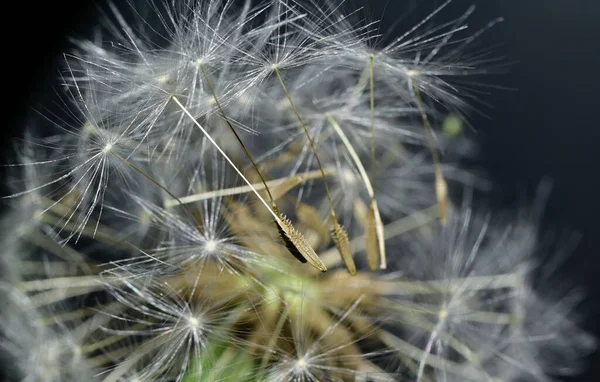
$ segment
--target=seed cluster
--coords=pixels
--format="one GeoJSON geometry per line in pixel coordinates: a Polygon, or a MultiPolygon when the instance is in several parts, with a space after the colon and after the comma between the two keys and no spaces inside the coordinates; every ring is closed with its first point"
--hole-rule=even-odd
{"type": "Polygon", "coordinates": [[[13,378],[28,381],[201,381],[543,381],[580,370],[579,359],[594,347],[594,340],[578,327],[572,311],[578,300],[573,291],[543,290],[543,282],[534,282],[539,235],[535,212],[490,214],[472,205],[470,190],[486,182],[449,161],[465,154],[460,124],[471,94],[452,81],[478,71],[483,58],[467,53],[477,36],[500,20],[467,34],[465,22],[473,8],[450,22],[433,23],[450,1],[385,45],[375,23],[354,22],[357,12],[344,13],[340,5],[323,1],[268,0],[262,2],[223,0],[183,0],[170,2],[148,1],[125,12],[113,3],[97,39],[76,41],[74,52],[66,56],[60,112],[42,111],[44,118],[29,130],[11,181],[14,211],[2,220],[2,328],[0,348],[13,359],[13,378]],[[454,204],[447,194],[452,186],[465,191],[461,203],[454,204]],[[449,113],[452,133],[437,132],[449,113]]]}

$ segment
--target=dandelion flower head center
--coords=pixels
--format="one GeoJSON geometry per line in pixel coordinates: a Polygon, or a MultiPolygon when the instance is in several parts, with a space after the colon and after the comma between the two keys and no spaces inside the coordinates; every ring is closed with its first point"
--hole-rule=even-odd
{"type": "Polygon", "coordinates": [[[215,251],[217,247],[217,243],[216,241],[211,239],[212,240],[208,240],[205,245],[204,248],[207,252],[213,252],[215,251]]]}
{"type": "Polygon", "coordinates": [[[203,324],[201,317],[191,316],[188,320],[189,327],[192,329],[197,330],[201,329],[203,324]]]}
{"type": "Polygon", "coordinates": [[[297,369],[302,370],[306,370],[308,366],[308,365],[307,361],[305,357],[301,357],[296,363],[296,365],[297,369]]]}

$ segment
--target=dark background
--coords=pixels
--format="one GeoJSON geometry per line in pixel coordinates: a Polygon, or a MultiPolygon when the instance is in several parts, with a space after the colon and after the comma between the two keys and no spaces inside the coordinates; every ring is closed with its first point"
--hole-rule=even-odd
{"type": "MultiPolygon", "coordinates": [[[[459,16],[471,4],[477,4],[477,11],[468,19],[473,31],[501,15],[506,20],[490,30],[480,39],[478,47],[488,46],[493,56],[508,64],[501,74],[494,74],[480,81],[508,89],[487,88],[490,94],[483,96],[477,108],[483,114],[472,114],[470,120],[482,145],[481,153],[472,164],[485,170],[496,184],[490,197],[492,206],[516,206],[520,200],[532,196],[541,178],[548,177],[554,181],[543,224],[544,228],[562,227],[583,233],[578,246],[561,271],[565,276],[586,288],[588,298],[582,309],[586,317],[585,326],[600,336],[600,188],[600,128],[600,0],[510,0],[498,1],[476,0],[455,0],[441,15],[459,16]]],[[[3,3],[2,12],[0,51],[2,55],[0,79],[4,119],[0,129],[3,140],[0,161],[7,161],[10,156],[11,142],[19,134],[33,103],[53,98],[52,79],[56,78],[56,66],[60,61],[60,54],[69,51],[65,36],[86,34],[98,21],[95,3],[87,0],[73,1],[58,1],[17,2],[3,3]]],[[[379,19],[383,15],[383,29],[405,13],[404,9],[417,7],[414,14],[401,22],[398,31],[404,30],[433,9],[440,0],[389,0],[387,6],[380,0],[369,2],[367,13],[379,19]]],[[[586,374],[571,381],[595,381],[600,374],[600,358],[598,352],[590,357],[586,374]]],[[[114,0],[117,5],[126,0],[114,0]]]]}

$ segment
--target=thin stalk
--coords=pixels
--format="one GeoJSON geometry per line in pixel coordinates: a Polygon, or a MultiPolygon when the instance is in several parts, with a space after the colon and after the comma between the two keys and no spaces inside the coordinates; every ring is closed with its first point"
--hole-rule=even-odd
{"type": "Polygon", "coordinates": [[[99,307],[86,307],[79,309],[74,310],[59,314],[54,314],[48,317],[40,317],[34,321],[37,326],[51,326],[57,324],[62,324],[69,321],[79,320],[86,317],[90,316],[94,314],[98,314],[98,308],[109,309],[117,307],[121,303],[117,302],[105,305],[99,305],[99,307]]]}
{"type": "MultiPolygon", "coordinates": [[[[246,186],[239,186],[223,189],[208,191],[179,198],[181,202],[186,204],[190,203],[219,197],[235,195],[253,192],[253,189],[257,190],[261,190],[265,189],[264,184],[260,183],[261,184],[253,184],[253,188],[246,186]]],[[[271,180],[266,182],[267,186],[272,187],[283,185],[287,183],[294,184],[296,183],[296,178],[299,178],[297,183],[322,176],[319,171],[311,171],[295,176],[297,177],[285,177],[271,180]]],[[[168,200],[164,203],[168,207],[178,204],[176,200],[168,200]]],[[[326,169],[327,175],[330,176],[335,173],[333,169],[330,170],[326,169]]]]}
{"type": "Polygon", "coordinates": [[[371,135],[371,174],[373,178],[373,184],[375,181],[375,173],[376,169],[375,160],[375,110],[374,87],[374,55],[370,53],[369,58],[369,81],[370,103],[370,113],[371,135]]]}
{"type": "MultiPolygon", "coordinates": [[[[320,171],[323,179],[326,180],[326,175],[319,157],[313,140],[309,133],[305,123],[301,117],[298,110],[293,101],[290,94],[287,89],[279,70],[276,66],[274,71],[288,100],[290,105],[302,128],[309,142],[311,149],[313,152],[320,171]]],[[[329,202],[332,215],[335,216],[335,213],[333,209],[333,204],[328,184],[326,181],[324,181],[326,196],[329,202]]]]}
{"type": "Polygon", "coordinates": [[[185,204],[176,196],[165,187],[157,181],[144,171],[131,162],[124,158],[118,154],[113,152],[112,154],[114,155],[129,166],[139,173],[155,185],[164,191],[172,198],[177,201],[181,206],[185,204]]]}
{"type": "Polygon", "coordinates": [[[387,266],[385,247],[384,229],[378,206],[376,202],[374,188],[361,160],[347,137],[333,116],[327,113],[326,117],[329,122],[344,144],[358,169],[369,196],[372,210],[374,215],[376,239],[378,245],[378,249],[380,260],[380,268],[384,270],[387,266]]]}
{"type": "Polygon", "coordinates": [[[69,288],[94,287],[101,285],[105,282],[101,277],[95,276],[67,276],[65,277],[61,277],[20,282],[17,286],[18,289],[25,292],[29,292],[60,289],[61,290],[69,288]]]}
{"type": "MultiPolygon", "coordinates": [[[[367,234],[366,238],[367,256],[369,267],[374,271],[377,267],[377,259],[379,256],[379,267],[383,269],[387,268],[387,263],[385,253],[385,243],[383,237],[383,226],[376,200],[373,195],[371,199],[371,205],[367,221],[367,234]],[[376,252],[378,250],[379,254],[376,252]]],[[[369,54],[369,82],[370,104],[371,140],[371,179],[374,189],[376,180],[375,129],[375,107],[374,84],[374,63],[375,55],[369,54]]]]}
{"type": "Polygon", "coordinates": [[[426,112],[423,105],[424,105],[418,84],[412,84],[414,94],[417,100],[418,107],[422,118],[424,127],[426,134],[429,147],[433,159],[435,172],[435,180],[436,198],[438,202],[438,211],[441,224],[445,225],[447,221],[447,184],[444,178],[441,167],[441,163],[432,129],[426,112]]]}
{"type": "Polygon", "coordinates": [[[203,223],[197,215],[196,215],[176,196],[164,186],[143,170],[128,160],[117,153],[111,151],[112,154],[136,171],[165,192],[172,198],[177,201],[178,204],[182,206],[189,216],[197,223],[199,227],[203,226],[203,223]]]}
{"type": "MultiPolygon", "coordinates": [[[[118,334],[116,335],[112,335],[95,342],[85,345],[81,347],[81,352],[88,354],[97,351],[95,350],[106,348],[111,345],[118,342],[123,339],[132,335],[130,334],[118,334]]],[[[128,327],[123,331],[132,331],[140,329],[147,325],[145,323],[138,323],[128,327]]]]}
{"type": "MultiPolygon", "coordinates": [[[[214,140],[206,130],[191,114],[179,100],[176,96],[172,95],[172,99],[175,103],[193,122],[195,126],[199,128],[206,137],[226,160],[234,169],[237,173],[252,190],[260,201],[267,209],[276,221],[281,221],[277,215],[272,208],[258,192],[253,185],[244,175],[228,156],[214,140]]],[[[270,191],[268,191],[268,185],[265,189],[270,197],[270,191]]],[[[261,178],[266,186],[266,184],[261,174],[261,178]]],[[[255,167],[254,162],[252,161],[255,167]]]]}
{"type": "MultiPolygon", "coordinates": [[[[235,130],[229,119],[223,109],[210,80],[205,68],[203,64],[200,64],[201,71],[202,71],[207,83],[208,87],[211,92],[221,115],[227,124],[242,148],[246,156],[250,161],[255,170],[259,176],[263,184],[272,204],[275,205],[274,199],[261,172],[258,167],[253,158],[247,149],[241,138],[235,130]]],[[[210,139],[213,144],[217,144],[211,139],[210,139]]],[[[220,153],[224,154],[223,152],[220,153]]]]}
{"type": "Polygon", "coordinates": [[[36,294],[30,298],[31,306],[34,308],[39,308],[43,306],[47,306],[59,301],[64,301],[72,297],[86,295],[90,293],[104,289],[106,285],[98,283],[97,285],[84,287],[63,289],[54,289],[39,293],[36,294]]]}
{"type": "Polygon", "coordinates": [[[428,357],[431,355],[431,350],[435,341],[437,341],[438,335],[442,329],[445,323],[445,320],[440,320],[436,325],[431,332],[428,340],[425,346],[424,353],[421,357],[417,374],[417,382],[421,382],[423,377],[424,372],[428,357]]]}
{"type": "Polygon", "coordinates": [[[355,275],[356,273],[356,269],[350,248],[348,236],[344,228],[340,225],[336,215],[332,199],[331,194],[323,167],[313,140],[309,133],[305,123],[301,117],[299,112],[293,101],[291,96],[287,89],[278,67],[274,66],[274,71],[287,98],[291,107],[299,122],[308,140],[322,176],[327,198],[329,203],[331,216],[333,223],[330,229],[330,234],[347,269],[350,274],[355,275]]]}
{"type": "Polygon", "coordinates": [[[477,291],[510,288],[516,289],[522,281],[521,275],[514,274],[503,274],[492,276],[471,276],[464,278],[456,278],[444,280],[437,280],[423,281],[413,280],[379,281],[373,282],[372,287],[380,294],[386,296],[397,296],[406,295],[417,296],[450,293],[454,293],[459,290],[477,291]]]}

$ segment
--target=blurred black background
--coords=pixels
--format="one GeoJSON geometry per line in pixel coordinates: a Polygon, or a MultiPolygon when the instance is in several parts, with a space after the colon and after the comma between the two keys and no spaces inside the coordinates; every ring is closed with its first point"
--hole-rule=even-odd
{"type": "MultiPolygon", "coordinates": [[[[600,45],[600,0],[456,0],[441,14],[456,18],[473,3],[478,9],[468,20],[474,31],[497,17],[504,17],[505,21],[489,30],[478,42],[479,48],[488,46],[492,56],[507,64],[502,73],[480,78],[482,82],[500,86],[507,89],[487,88],[488,94],[481,97],[482,105],[476,105],[481,114],[472,114],[470,121],[482,146],[480,154],[472,164],[484,169],[495,183],[495,188],[490,197],[492,206],[516,206],[524,198],[531,197],[542,176],[553,179],[553,187],[544,218],[544,227],[562,227],[583,233],[581,241],[561,271],[565,276],[586,288],[588,298],[582,309],[586,317],[586,326],[600,337],[600,176],[600,45]]],[[[32,105],[55,97],[52,88],[61,54],[70,50],[66,36],[84,36],[99,21],[95,2],[85,0],[73,1],[4,2],[2,12],[0,52],[2,56],[0,78],[4,119],[1,125],[2,144],[1,161],[9,160],[13,139],[21,133],[26,116],[32,112],[32,105]]],[[[400,33],[440,4],[441,0],[378,0],[369,2],[365,12],[383,20],[382,30],[402,16],[398,29],[400,33]],[[415,12],[405,18],[405,10],[413,8],[415,12]]],[[[600,375],[600,358],[596,352],[589,360],[587,373],[570,381],[597,381],[600,375]]],[[[127,0],[114,0],[117,5],[127,0]]]]}

